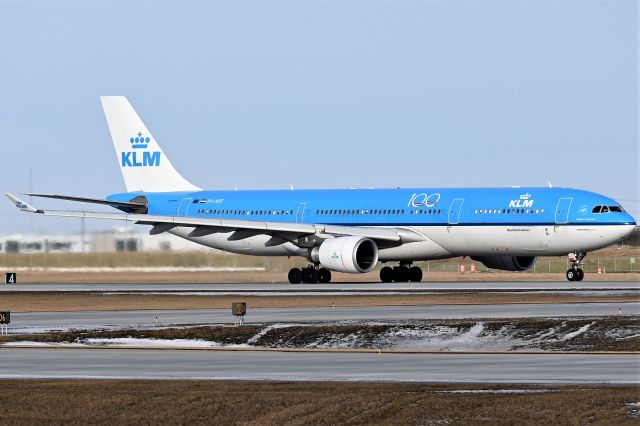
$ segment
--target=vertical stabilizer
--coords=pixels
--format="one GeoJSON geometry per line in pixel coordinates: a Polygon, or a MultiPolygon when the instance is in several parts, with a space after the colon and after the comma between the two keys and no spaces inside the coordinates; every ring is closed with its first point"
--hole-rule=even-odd
{"type": "Polygon", "coordinates": [[[125,97],[121,96],[102,96],[101,101],[113,142],[121,172],[128,192],[139,191],[150,192],[195,191],[200,189],[189,182],[175,169],[145,125],[125,97]]]}

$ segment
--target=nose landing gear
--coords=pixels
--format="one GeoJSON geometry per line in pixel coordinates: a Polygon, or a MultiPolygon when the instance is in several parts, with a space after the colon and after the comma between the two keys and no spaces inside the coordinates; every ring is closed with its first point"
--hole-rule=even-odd
{"type": "Polygon", "coordinates": [[[566,275],[568,281],[582,281],[584,277],[584,271],[579,267],[586,254],[585,252],[581,252],[577,253],[569,253],[569,259],[572,263],[571,267],[567,270],[566,275]]]}

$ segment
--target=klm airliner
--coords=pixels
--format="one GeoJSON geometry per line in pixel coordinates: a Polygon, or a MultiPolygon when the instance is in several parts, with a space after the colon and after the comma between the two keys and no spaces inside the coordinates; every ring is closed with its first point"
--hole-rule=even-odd
{"type": "Polygon", "coordinates": [[[125,97],[109,96],[101,99],[127,192],[114,194],[102,199],[40,193],[27,195],[111,206],[121,212],[58,211],[37,209],[11,194],[5,195],[22,211],[51,216],[122,220],[151,226],[150,235],[167,232],[209,247],[235,253],[263,256],[301,256],[309,262],[307,268],[289,270],[288,279],[291,283],[329,283],[332,271],[356,274],[371,272],[379,262],[394,264],[380,269],[380,279],[384,282],[422,281],[422,270],[412,262],[468,256],[491,268],[512,271],[525,271],[532,268],[539,256],[569,256],[572,265],[565,275],[569,281],[580,281],[585,276],[580,266],[587,252],[608,246],[624,238],[635,228],[637,222],[614,199],[588,191],[565,188],[536,187],[520,188],[447,188],[285,190],[218,191],[201,189],[189,182],[177,171],[125,97]]]}

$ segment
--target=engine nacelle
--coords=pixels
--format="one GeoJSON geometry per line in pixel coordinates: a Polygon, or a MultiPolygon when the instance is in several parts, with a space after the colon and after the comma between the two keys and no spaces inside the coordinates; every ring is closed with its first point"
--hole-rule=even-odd
{"type": "Polygon", "coordinates": [[[326,268],[334,271],[350,273],[365,273],[374,269],[378,260],[378,248],[374,241],[364,237],[351,236],[347,237],[340,237],[326,240],[320,245],[319,249],[314,249],[311,254],[312,259],[319,262],[326,268]]]}
{"type": "Polygon", "coordinates": [[[526,271],[533,267],[537,259],[537,256],[510,256],[506,255],[502,256],[498,255],[499,256],[490,256],[472,257],[473,260],[479,261],[489,268],[510,271],[526,271]]]}

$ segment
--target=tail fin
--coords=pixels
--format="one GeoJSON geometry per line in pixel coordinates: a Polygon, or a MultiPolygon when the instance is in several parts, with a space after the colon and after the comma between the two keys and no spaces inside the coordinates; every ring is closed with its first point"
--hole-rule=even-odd
{"type": "Polygon", "coordinates": [[[173,166],[126,98],[122,96],[104,96],[100,98],[114,145],[118,161],[125,183],[128,192],[139,191],[150,192],[195,191],[200,189],[186,180],[173,166]]]}

